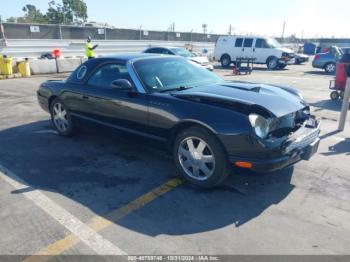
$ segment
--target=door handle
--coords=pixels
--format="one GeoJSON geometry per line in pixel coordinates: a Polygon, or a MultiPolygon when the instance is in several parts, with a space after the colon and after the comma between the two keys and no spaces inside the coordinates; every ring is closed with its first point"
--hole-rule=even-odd
{"type": "Polygon", "coordinates": [[[84,95],[83,97],[82,95],[82,98],[88,100],[89,98],[89,97],[84,95]]]}
{"type": "Polygon", "coordinates": [[[243,49],[242,47],[242,51],[245,51],[244,47],[243,49]]]}
{"type": "Polygon", "coordinates": [[[255,48],[253,48],[253,52],[255,52],[255,48]]]}

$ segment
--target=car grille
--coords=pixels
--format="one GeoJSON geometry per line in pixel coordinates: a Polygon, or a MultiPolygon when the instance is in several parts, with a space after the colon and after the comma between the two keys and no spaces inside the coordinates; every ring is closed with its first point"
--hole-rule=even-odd
{"type": "Polygon", "coordinates": [[[317,128],[312,129],[312,131],[306,134],[301,136],[298,138],[293,142],[286,147],[285,152],[286,153],[288,153],[296,149],[301,149],[307,146],[315,141],[319,136],[320,131],[319,127],[317,128]]]}

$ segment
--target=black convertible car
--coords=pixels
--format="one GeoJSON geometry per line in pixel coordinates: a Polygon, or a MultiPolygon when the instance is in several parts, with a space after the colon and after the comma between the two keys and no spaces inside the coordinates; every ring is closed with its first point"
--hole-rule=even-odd
{"type": "Polygon", "coordinates": [[[234,82],[225,82],[213,73],[192,64],[180,57],[143,54],[126,54],[112,57],[107,57],[90,60],[83,64],[65,81],[48,81],[43,83],[37,92],[39,103],[44,110],[50,112],[53,124],[60,135],[69,136],[75,132],[78,123],[86,121],[106,126],[168,143],[173,153],[176,166],[185,179],[201,187],[209,187],[220,184],[230,172],[232,166],[250,169],[257,172],[266,172],[281,169],[302,160],[308,160],[317,150],[319,143],[319,123],[310,113],[309,107],[297,91],[290,88],[261,84],[234,82]]]}

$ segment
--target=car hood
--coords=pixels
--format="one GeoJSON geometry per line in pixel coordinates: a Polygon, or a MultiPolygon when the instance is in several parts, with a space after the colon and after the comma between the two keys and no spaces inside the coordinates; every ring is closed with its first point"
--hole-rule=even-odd
{"type": "Polygon", "coordinates": [[[296,56],[299,57],[304,58],[308,58],[309,56],[305,54],[299,53],[297,53],[296,56]]]}
{"type": "Polygon", "coordinates": [[[283,47],[280,48],[278,48],[280,51],[291,54],[294,53],[296,53],[291,49],[283,47]]]}
{"type": "Polygon", "coordinates": [[[191,57],[187,59],[195,62],[196,62],[200,64],[208,63],[209,61],[207,57],[203,56],[198,56],[200,57],[191,57]]]}
{"type": "Polygon", "coordinates": [[[207,101],[214,100],[217,105],[221,101],[226,104],[228,102],[239,103],[250,106],[256,105],[264,108],[277,118],[300,110],[306,107],[307,105],[294,89],[289,88],[263,84],[223,82],[216,84],[197,87],[177,92],[173,94],[175,96],[179,98],[197,99],[203,98],[207,101]]]}

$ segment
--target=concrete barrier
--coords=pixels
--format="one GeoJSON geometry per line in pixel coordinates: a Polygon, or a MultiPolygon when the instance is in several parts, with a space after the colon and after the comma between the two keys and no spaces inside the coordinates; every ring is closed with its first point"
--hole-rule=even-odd
{"type": "Polygon", "coordinates": [[[74,71],[81,63],[82,62],[81,58],[71,58],[67,59],[58,59],[57,62],[57,71],[60,73],[65,73],[74,71]]]}
{"type": "MultiPolygon", "coordinates": [[[[6,47],[0,45],[0,52],[16,58],[38,58],[45,53],[51,53],[54,48],[60,48],[63,57],[84,56],[85,52],[85,40],[46,40],[42,39],[38,40],[30,39],[26,39],[22,40],[18,39],[8,39],[8,46],[6,47]]],[[[99,44],[99,46],[96,50],[96,55],[110,55],[119,53],[140,52],[151,46],[168,46],[183,47],[187,44],[191,43],[193,46],[195,52],[202,52],[203,49],[207,49],[209,52],[213,52],[215,43],[211,42],[190,42],[182,41],[138,40],[94,40],[92,44],[99,44]]]]}
{"type": "Polygon", "coordinates": [[[53,74],[57,73],[57,69],[56,60],[52,59],[53,60],[44,59],[46,60],[30,60],[30,64],[31,72],[33,75],[46,74],[53,74]]]}

